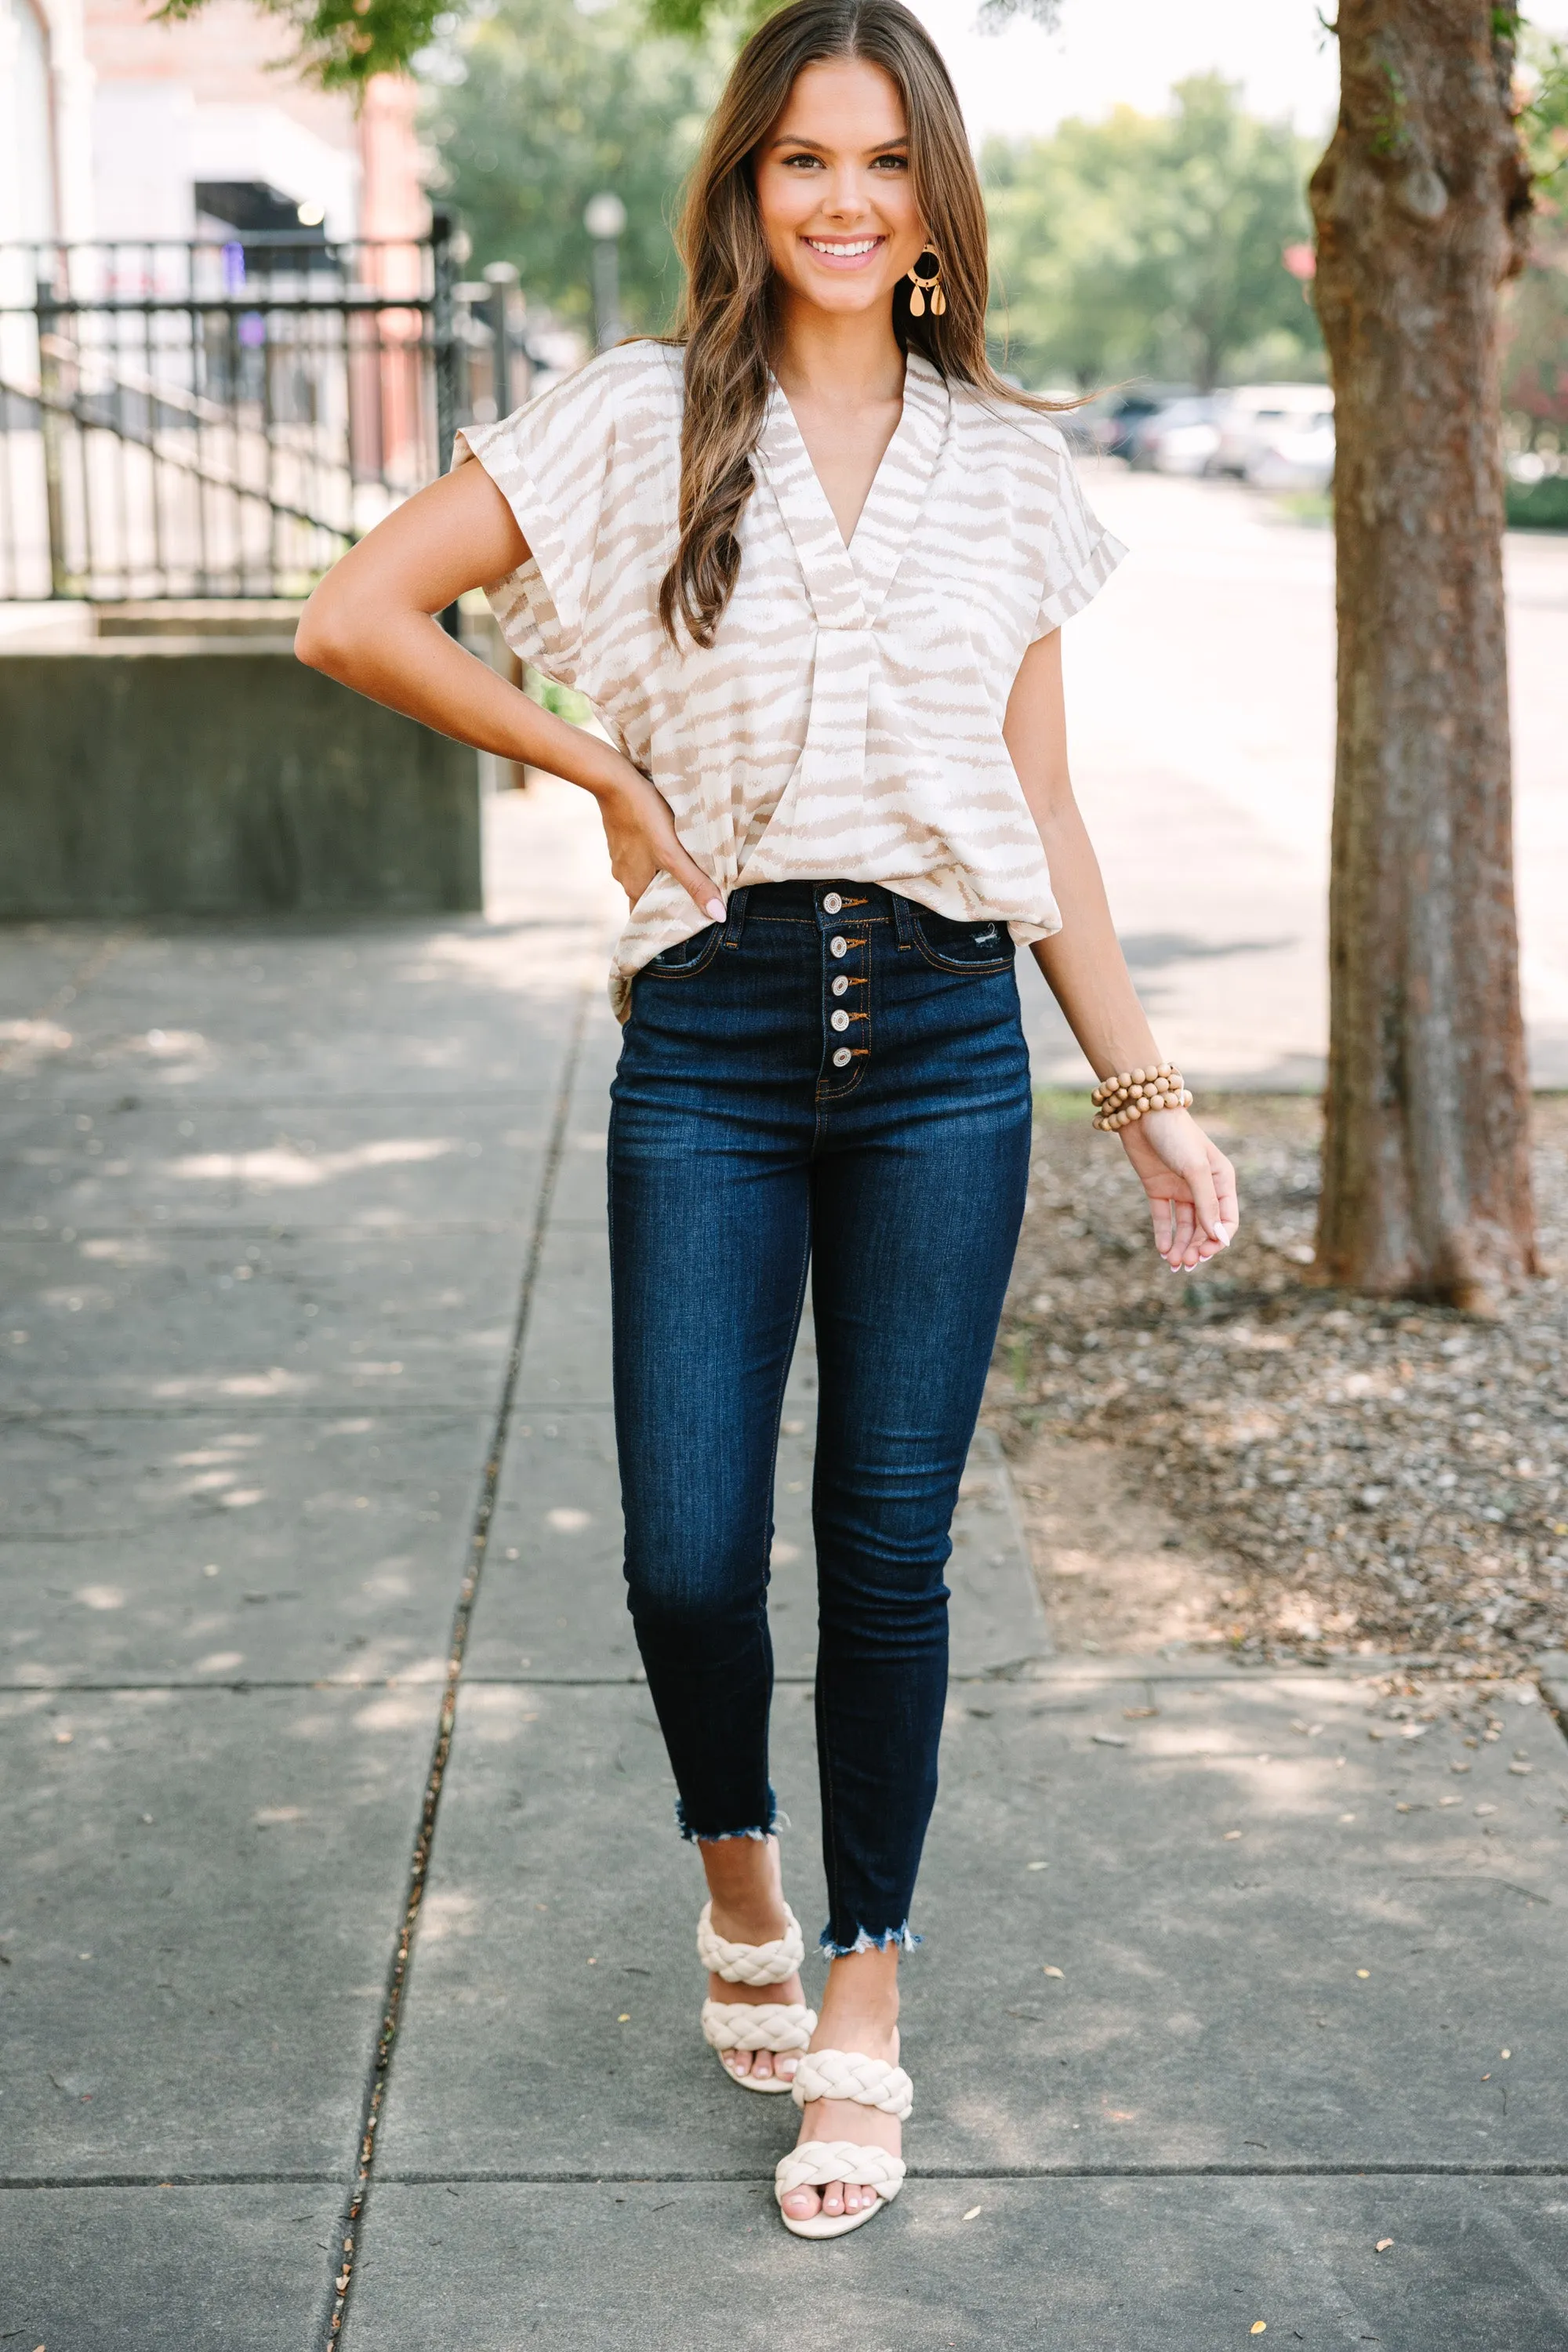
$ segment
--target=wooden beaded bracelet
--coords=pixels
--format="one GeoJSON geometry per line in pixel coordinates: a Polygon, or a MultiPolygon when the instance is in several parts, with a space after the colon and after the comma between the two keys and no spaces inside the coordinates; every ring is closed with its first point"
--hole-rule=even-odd
{"type": "Polygon", "coordinates": [[[1115,1131],[1153,1110],[1189,1108],[1194,1099],[1174,1065],[1167,1063],[1147,1069],[1141,1067],[1103,1079],[1092,1089],[1091,1100],[1097,1108],[1092,1126],[1102,1131],[1115,1131]]]}

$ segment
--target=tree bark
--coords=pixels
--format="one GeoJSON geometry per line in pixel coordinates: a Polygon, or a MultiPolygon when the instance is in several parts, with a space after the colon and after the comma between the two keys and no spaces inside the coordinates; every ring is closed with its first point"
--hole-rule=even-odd
{"type": "Polygon", "coordinates": [[[1529,1098],[1520,1001],[1512,871],[1510,761],[1501,550],[1503,496],[1498,384],[1498,289],[1522,261],[1530,185],[1510,109],[1513,15],[1483,0],[1339,0],[1342,99],[1337,130],[1310,186],[1318,235],[1317,295],[1336,395],[1338,719],[1331,896],[1331,1045],[1317,1263],[1321,1279],[1367,1293],[1431,1298],[1482,1313],[1537,1269],[1528,1158],[1529,1098]]]}

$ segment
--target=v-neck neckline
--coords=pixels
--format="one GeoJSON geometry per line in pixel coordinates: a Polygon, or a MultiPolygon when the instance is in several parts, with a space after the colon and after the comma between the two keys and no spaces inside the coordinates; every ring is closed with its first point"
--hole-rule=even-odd
{"type": "Polygon", "coordinates": [[[900,416],[878,465],[849,541],[846,542],[787,396],[775,376],[758,451],[803,567],[822,625],[864,625],[875,617],[915,526],[945,434],[949,403],[947,385],[930,362],[913,352],[907,353],[900,416]]]}
{"type": "Polygon", "coordinates": [[[818,470],[792,401],[776,374],[773,380],[773,391],[787,415],[788,422],[802,446],[817,488],[833,518],[847,553],[851,555],[855,540],[883,471],[902,432],[909,407],[910,364],[907,353],[899,403],[899,413],[863,495],[849,533],[844,532],[818,470]]]}

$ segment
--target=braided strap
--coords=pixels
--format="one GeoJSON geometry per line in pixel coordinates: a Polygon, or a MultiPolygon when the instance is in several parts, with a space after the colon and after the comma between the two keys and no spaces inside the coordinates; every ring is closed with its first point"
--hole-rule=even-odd
{"type": "Polygon", "coordinates": [[[881,2200],[891,2201],[901,2188],[907,2168],[901,2158],[876,2146],[813,2140],[803,2144],[780,2160],[775,2169],[775,2196],[782,2205],[784,2198],[798,2189],[821,2187],[834,2180],[875,2189],[881,2200]]]}
{"type": "Polygon", "coordinates": [[[816,2013],[801,2003],[724,2004],[708,2000],[702,2005],[701,2024],[704,2039],[715,2050],[768,2051],[777,2053],[805,2052],[817,2022],[816,2013]]]}
{"type": "Polygon", "coordinates": [[[704,1905],[697,1927],[697,1953],[704,1968],[729,1982],[762,1987],[782,1982],[796,1972],[805,1958],[804,1937],[799,1922],[786,1904],[785,1907],[786,1928],[783,1938],[759,1946],[730,1942],[713,1931],[710,1902],[704,1905]]]}
{"type": "MultiPolygon", "coordinates": [[[[828,2049],[810,2053],[801,2063],[794,2080],[793,2097],[799,2107],[824,2098],[849,2101],[882,2111],[902,2121],[910,2114],[913,2100],[912,2083],[903,2068],[859,2054],[828,2049]]],[[[848,2178],[830,2173],[827,2178],[848,2178]]]]}

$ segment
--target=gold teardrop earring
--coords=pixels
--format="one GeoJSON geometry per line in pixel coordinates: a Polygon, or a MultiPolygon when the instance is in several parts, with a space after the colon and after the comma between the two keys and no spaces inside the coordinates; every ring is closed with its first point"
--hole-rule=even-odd
{"type": "Polygon", "coordinates": [[[944,316],[947,306],[942,286],[942,264],[934,248],[928,247],[919,257],[907,274],[911,285],[909,305],[910,316],[917,319],[924,316],[928,304],[933,317],[944,316]]]}

